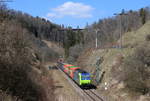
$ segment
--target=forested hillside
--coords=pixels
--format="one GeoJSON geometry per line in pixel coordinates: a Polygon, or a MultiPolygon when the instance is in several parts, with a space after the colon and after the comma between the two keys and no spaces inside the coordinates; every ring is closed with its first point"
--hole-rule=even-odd
{"type": "Polygon", "coordinates": [[[150,20],[150,7],[144,7],[146,8],[142,8],[137,11],[130,10],[128,11],[122,10],[122,12],[114,15],[113,17],[103,18],[105,19],[100,19],[100,20],[96,22],[91,25],[87,25],[84,30],[83,32],[83,36],[82,43],[84,44],[77,44],[69,49],[69,54],[70,52],[69,59],[68,57],[69,62],[75,62],[80,54],[81,54],[88,50],[97,47],[95,46],[96,42],[96,36],[97,38],[97,42],[98,48],[119,48],[120,41],[117,41],[120,39],[121,41],[120,37],[122,37],[124,33],[128,32],[135,31],[145,24],[146,22],[150,20]],[[118,15],[121,14],[123,15],[118,15]]]}
{"type": "Polygon", "coordinates": [[[102,20],[92,25],[87,27],[84,34],[85,36],[85,45],[84,45],[86,50],[83,51],[77,60],[78,60],[78,66],[79,65],[92,74],[93,74],[93,81],[97,86],[97,91],[102,95],[107,97],[107,101],[149,101],[150,99],[150,74],[150,19],[150,10],[147,6],[147,8],[143,8],[138,11],[132,11],[126,12],[126,15],[122,15],[121,23],[121,27],[120,26],[120,18],[119,16],[115,16],[111,18],[105,19],[102,20]],[[96,30],[98,30],[98,48],[95,48],[96,30]],[[118,47],[122,38],[122,47],[118,47]],[[122,32],[122,37],[119,36],[120,32],[120,28],[122,32]],[[98,73],[98,76],[94,74],[98,73]]]}
{"type": "Polygon", "coordinates": [[[120,37],[120,33],[124,34],[124,33],[137,30],[139,28],[149,20],[150,20],[150,8],[148,7],[144,7],[146,8],[142,8],[137,11],[133,11],[133,10],[128,11],[122,10],[122,12],[114,15],[113,17],[105,18],[106,19],[101,19],[97,22],[96,22],[91,25],[87,25],[84,34],[85,38],[84,40],[87,45],[85,46],[88,47],[95,47],[95,42],[96,32],[97,30],[98,43],[98,47],[103,47],[109,45],[107,44],[115,45],[117,41],[120,37]],[[120,14],[122,15],[119,15],[120,14]]]}
{"type": "MultiPolygon", "coordinates": [[[[91,50],[95,50],[95,42],[96,36],[98,39],[98,48],[113,48],[117,50],[119,42],[118,40],[123,36],[126,32],[135,32],[149,20],[150,20],[150,7],[142,8],[138,11],[123,11],[120,13],[125,15],[116,15],[112,17],[101,19],[91,25],[87,25],[84,30],[79,30],[80,28],[75,29],[75,30],[70,27],[65,27],[62,25],[58,25],[51,22],[50,21],[40,17],[34,17],[26,13],[20,11],[16,11],[7,7],[5,3],[0,3],[0,100],[17,101],[55,101],[55,96],[54,91],[55,89],[53,80],[47,69],[42,65],[46,62],[56,62],[60,56],[64,56],[63,52],[60,52],[59,48],[60,49],[65,51],[65,62],[75,64],[73,63],[77,63],[86,68],[86,65],[82,64],[83,60],[90,55],[84,53],[88,53],[92,54],[91,50]],[[47,44],[51,45],[51,42],[55,44],[55,47],[49,46],[49,48],[47,44]],[[58,49],[56,52],[56,48],[58,49]]],[[[136,62],[142,60],[143,56],[147,55],[149,56],[149,49],[143,48],[145,50],[140,50],[136,52],[133,56],[133,58],[127,58],[126,63],[123,67],[129,67],[127,72],[131,66],[135,66],[136,62]],[[128,60],[133,60],[134,58],[133,64],[128,64],[128,60]],[[146,53],[142,56],[140,56],[140,52],[146,53]],[[135,55],[140,57],[135,58],[135,55]]],[[[141,91],[141,89],[134,88],[134,90],[138,90],[140,93],[148,94],[149,90],[146,83],[145,91],[141,91]]],[[[144,62],[139,65],[143,65],[139,69],[146,64],[149,67],[149,61],[145,60],[150,58],[144,58],[144,62]]],[[[133,86],[130,78],[126,83],[129,89],[133,86]]],[[[129,44],[123,46],[123,48],[133,48],[137,43],[133,45],[129,44]]],[[[146,43],[149,43],[149,34],[146,38],[147,42],[142,46],[149,47],[146,43]]],[[[141,75],[146,69],[136,74],[137,75],[141,75]]],[[[144,87],[147,80],[143,80],[141,83],[142,85],[144,81],[144,87]]],[[[110,57],[108,56],[108,60],[106,57],[105,62],[107,63],[110,57]]],[[[99,52],[95,53],[98,57],[99,52]]],[[[106,54],[107,56],[108,51],[106,49],[106,54]]],[[[95,61],[95,57],[91,60],[95,61]]],[[[111,51],[108,55],[112,56],[111,55],[111,51]]],[[[132,40],[128,40],[129,43],[132,40]]],[[[145,75],[141,77],[145,78],[145,75]]],[[[132,75],[132,72],[129,73],[132,75]]],[[[109,66],[105,66],[106,68],[109,66]]],[[[149,72],[146,75],[147,76],[149,72]]],[[[139,87],[139,85],[136,86],[139,87]]]]}
{"type": "Polygon", "coordinates": [[[8,8],[5,4],[1,3],[0,4],[0,65],[1,63],[0,70],[0,100],[10,100],[15,101],[18,99],[22,101],[54,101],[54,84],[52,78],[47,71],[43,66],[44,63],[47,62],[57,61],[58,57],[64,55],[59,52],[59,50],[56,51],[57,46],[49,48],[45,42],[48,41],[55,43],[61,47],[64,47],[65,51],[65,56],[69,56],[69,48],[74,45],[82,42],[82,32],[78,31],[79,30],[73,31],[71,27],[64,28],[66,27],[58,25],[57,25],[49,21],[39,17],[34,17],[26,13],[24,13],[20,11],[16,11],[8,8]],[[5,78],[6,80],[3,79],[5,78]]]}
{"type": "MultiPolygon", "coordinates": [[[[37,20],[35,22],[35,19],[39,19],[41,18],[35,18],[26,14],[12,10],[8,9],[5,4],[0,4],[0,101],[54,101],[55,98],[54,93],[54,85],[52,77],[49,74],[47,70],[43,67],[43,63],[47,61],[51,61],[56,60],[57,57],[58,59],[59,53],[54,51],[54,49],[50,48],[40,39],[43,37],[41,37],[37,34],[43,32],[41,31],[38,32],[37,20]],[[34,29],[33,27],[37,27],[37,28],[34,29]],[[35,23],[37,24],[32,24],[35,23]],[[33,28],[34,30],[31,29],[33,28]]],[[[50,25],[56,27],[56,25],[52,24],[50,25]]],[[[42,21],[42,18],[41,20],[38,21],[42,21]]],[[[47,27],[42,27],[45,28],[47,27]]]]}
{"type": "Polygon", "coordinates": [[[20,23],[23,28],[25,28],[32,34],[37,38],[42,40],[43,39],[59,43],[62,46],[66,49],[67,49],[76,44],[81,42],[81,40],[79,39],[83,38],[79,36],[82,36],[82,33],[80,33],[77,31],[73,31],[71,27],[64,28],[66,27],[58,25],[57,25],[51,22],[50,21],[43,18],[38,17],[34,17],[26,13],[20,12],[22,11],[17,11],[10,9],[7,8],[6,5],[1,5],[0,8],[0,14],[1,16],[0,21],[7,20],[14,20],[20,23]]]}

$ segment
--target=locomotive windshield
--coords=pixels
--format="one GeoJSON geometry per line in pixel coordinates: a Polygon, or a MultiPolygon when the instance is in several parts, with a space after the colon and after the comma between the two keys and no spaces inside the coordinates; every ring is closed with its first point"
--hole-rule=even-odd
{"type": "Polygon", "coordinates": [[[90,80],[90,73],[82,73],[81,80],[90,80]]]}

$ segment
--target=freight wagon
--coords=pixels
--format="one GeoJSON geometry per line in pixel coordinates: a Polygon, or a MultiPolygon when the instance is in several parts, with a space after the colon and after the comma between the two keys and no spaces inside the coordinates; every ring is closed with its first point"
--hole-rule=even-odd
{"type": "Polygon", "coordinates": [[[87,72],[81,69],[80,67],[65,63],[58,63],[59,68],[63,71],[73,80],[81,87],[87,87],[91,85],[91,77],[90,73],[87,72]]]}

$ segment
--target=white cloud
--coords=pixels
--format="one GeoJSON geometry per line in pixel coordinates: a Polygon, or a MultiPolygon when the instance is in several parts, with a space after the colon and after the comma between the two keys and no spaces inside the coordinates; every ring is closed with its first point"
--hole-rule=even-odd
{"type": "Polygon", "coordinates": [[[54,13],[49,13],[48,12],[47,17],[56,17],[56,14],[54,13]]]}
{"type": "Polygon", "coordinates": [[[78,18],[87,18],[92,17],[92,16],[91,12],[94,8],[89,5],[86,5],[82,3],[78,3],[69,1],[70,2],[67,2],[55,8],[51,9],[52,11],[46,15],[48,16],[46,17],[55,18],[60,18],[66,16],[70,16],[78,18]]]}

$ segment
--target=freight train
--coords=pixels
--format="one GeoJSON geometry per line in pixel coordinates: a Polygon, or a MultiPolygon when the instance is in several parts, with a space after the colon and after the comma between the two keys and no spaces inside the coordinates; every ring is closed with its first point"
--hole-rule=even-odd
{"type": "Polygon", "coordinates": [[[87,87],[91,85],[91,77],[90,73],[87,72],[81,69],[80,67],[65,63],[59,62],[58,65],[58,67],[68,75],[75,83],[79,85],[79,86],[85,88],[83,87],[87,87]]]}

